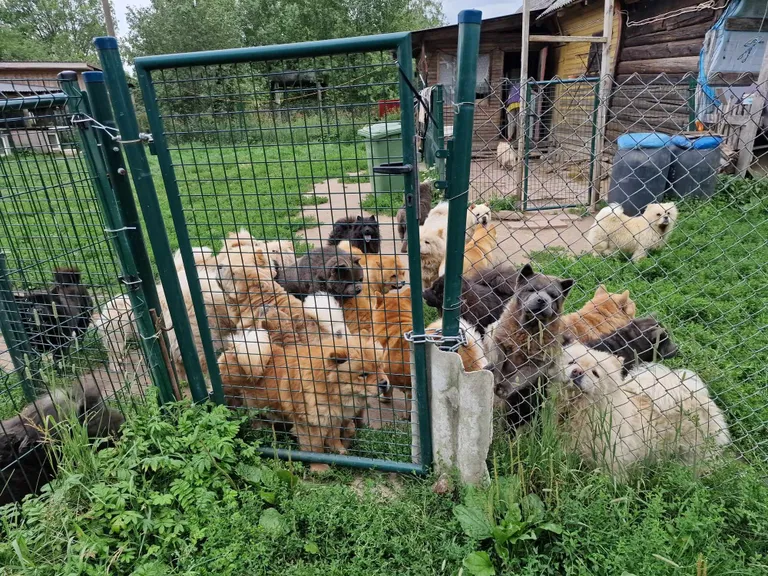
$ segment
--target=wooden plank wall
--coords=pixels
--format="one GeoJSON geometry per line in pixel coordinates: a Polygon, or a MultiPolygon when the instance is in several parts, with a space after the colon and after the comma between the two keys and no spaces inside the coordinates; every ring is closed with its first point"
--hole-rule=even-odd
{"type": "MultiPolygon", "coordinates": [[[[490,55],[489,70],[489,80],[493,89],[490,96],[476,101],[474,123],[473,144],[472,149],[475,156],[495,155],[500,135],[503,105],[501,91],[501,81],[503,77],[504,53],[501,49],[481,45],[481,53],[486,53],[490,55]]],[[[438,51],[427,49],[427,81],[428,85],[438,84],[439,57],[440,53],[455,56],[457,52],[446,49],[438,51]]],[[[446,103],[444,107],[444,125],[449,126],[453,125],[454,110],[451,104],[446,103]]]]}
{"type": "MultiPolygon", "coordinates": [[[[607,131],[608,144],[613,144],[618,136],[626,132],[658,131],[672,134],[687,130],[689,126],[689,82],[697,77],[699,54],[707,31],[722,11],[706,9],[639,26],[623,26],[622,33],[623,37],[616,70],[616,82],[611,103],[611,116],[607,131]]],[[[627,22],[635,22],[699,4],[700,0],[640,0],[626,4],[627,22]]]]}
{"type": "MultiPolygon", "coordinates": [[[[592,114],[594,107],[594,93],[592,85],[585,82],[556,86],[554,93],[552,124],[553,145],[563,152],[563,159],[579,161],[587,159],[590,154],[593,121],[592,114]]],[[[585,6],[580,3],[558,13],[556,17],[563,35],[578,36],[591,36],[602,33],[603,25],[603,2],[594,2],[585,6]]],[[[591,42],[574,42],[560,45],[554,48],[555,69],[554,76],[563,79],[581,78],[586,74],[591,42]]],[[[611,50],[612,58],[615,58],[619,38],[620,22],[619,6],[617,4],[613,22],[613,39],[611,50]]]]}

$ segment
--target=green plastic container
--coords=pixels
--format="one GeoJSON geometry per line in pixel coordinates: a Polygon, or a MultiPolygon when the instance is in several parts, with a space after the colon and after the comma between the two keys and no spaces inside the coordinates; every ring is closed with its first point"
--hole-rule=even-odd
{"type": "Polygon", "coordinates": [[[368,173],[372,178],[373,192],[378,193],[404,191],[403,175],[395,175],[373,174],[373,168],[378,165],[403,161],[403,154],[401,134],[401,126],[399,122],[387,122],[370,125],[358,131],[358,135],[364,139],[366,144],[366,152],[368,163],[368,173]]]}

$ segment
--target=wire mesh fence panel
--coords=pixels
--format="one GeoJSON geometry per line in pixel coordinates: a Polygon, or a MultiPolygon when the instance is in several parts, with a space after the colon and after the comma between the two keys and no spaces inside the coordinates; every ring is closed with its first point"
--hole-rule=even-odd
{"type": "MultiPolygon", "coordinates": [[[[768,381],[761,358],[767,349],[768,210],[765,104],[766,88],[747,75],[737,84],[711,77],[705,86],[694,77],[634,77],[613,83],[607,107],[607,133],[603,159],[595,158],[597,80],[531,83],[526,134],[525,157],[517,157],[518,143],[508,131],[508,95],[499,96],[498,135],[498,156],[491,160],[475,151],[472,158],[473,176],[464,261],[461,313],[468,341],[481,340],[487,366],[493,373],[502,419],[513,432],[554,413],[551,423],[583,458],[625,476],[635,465],[670,455],[694,466],[713,456],[738,457],[763,468],[768,460],[768,381]],[[527,211],[515,211],[527,185],[527,211]],[[603,161],[603,177],[597,182],[597,161],[603,161]],[[483,221],[487,204],[492,217],[483,221]],[[592,193],[597,209],[589,210],[592,193]]],[[[441,308],[445,278],[439,278],[424,294],[429,307],[441,308]]]]}
{"type": "MultiPolygon", "coordinates": [[[[401,78],[410,76],[410,42],[404,34],[341,49],[330,42],[281,52],[280,48],[255,49],[234,59],[223,53],[199,53],[185,63],[137,59],[143,95],[168,196],[180,199],[177,205],[162,203],[177,224],[170,241],[193,254],[215,355],[214,365],[202,353],[201,315],[188,303],[199,354],[215,388],[220,377],[226,404],[249,413],[258,440],[279,454],[319,463],[335,461],[364,466],[392,464],[392,469],[423,469],[416,426],[424,416],[414,408],[418,389],[412,378],[412,352],[404,334],[421,328],[421,286],[410,283],[408,255],[401,252],[406,215],[404,193],[413,194],[415,155],[413,94],[401,78]],[[189,248],[179,233],[181,221],[189,248]]],[[[177,367],[183,351],[171,349],[177,367]]],[[[177,266],[185,287],[184,265],[177,266]]],[[[185,300],[192,297],[186,284],[185,300]]]]}
{"type": "Polygon", "coordinates": [[[111,355],[111,345],[115,339],[131,340],[133,320],[130,305],[123,306],[125,288],[119,281],[120,267],[105,227],[92,173],[88,170],[70,109],[73,102],[53,80],[0,80],[0,297],[2,336],[0,343],[0,437],[2,464],[0,471],[1,502],[14,501],[45,482],[54,473],[44,448],[46,416],[58,421],[73,414],[83,421],[91,411],[89,432],[104,436],[114,431],[120,417],[102,402],[123,410],[142,397],[149,382],[143,356],[130,344],[118,359],[111,355]]]}

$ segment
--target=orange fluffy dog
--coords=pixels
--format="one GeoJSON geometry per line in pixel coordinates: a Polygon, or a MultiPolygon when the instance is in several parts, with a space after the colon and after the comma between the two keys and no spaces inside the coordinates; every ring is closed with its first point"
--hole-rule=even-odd
{"type": "Polygon", "coordinates": [[[373,314],[377,306],[377,293],[386,294],[391,290],[395,290],[404,286],[407,267],[403,259],[395,255],[373,254],[364,254],[356,248],[350,246],[347,240],[338,245],[353,254],[360,256],[360,263],[364,271],[363,291],[355,297],[347,300],[342,304],[345,323],[352,333],[361,333],[373,335],[373,314]]]}
{"type": "MultiPolygon", "coordinates": [[[[228,395],[242,399],[242,405],[250,408],[269,409],[279,421],[292,425],[301,450],[319,453],[329,450],[345,454],[350,440],[360,422],[369,397],[388,392],[390,384],[380,367],[381,353],[372,339],[359,336],[338,337],[324,336],[312,346],[299,345],[271,346],[271,356],[267,365],[262,365],[263,355],[247,349],[238,353],[237,347],[222,354],[219,360],[228,395]]],[[[328,469],[327,465],[313,464],[309,467],[316,472],[328,469]]],[[[267,346],[259,343],[259,353],[267,346]]]]}
{"type": "MultiPolygon", "coordinates": [[[[497,235],[496,224],[476,225],[471,239],[466,242],[464,252],[463,274],[473,271],[478,271],[493,267],[496,263],[492,255],[493,252],[497,246],[497,235]]],[[[445,261],[444,259],[439,268],[439,275],[443,275],[445,271],[445,261]]]]}
{"type": "MultiPolygon", "coordinates": [[[[413,318],[411,304],[411,291],[409,287],[383,295],[378,293],[376,309],[373,314],[374,339],[385,348],[385,368],[392,386],[402,388],[407,398],[412,396],[410,343],[404,338],[403,333],[413,330],[413,318]]],[[[391,399],[391,391],[383,397],[391,399]]]]}
{"type": "Polygon", "coordinates": [[[562,320],[565,335],[570,333],[573,337],[582,342],[593,340],[603,335],[607,335],[627,325],[636,316],[636,306],[628,290],[620,294],[609,293],[604,285],[600,285],[591,300],[586,303],[579,311],[563,316],[562,320]]]}
{"type": "Polygon", "coordinates": [[[229,315],[237,324],[237,330],[244,330],[261,327],[264,319],[268,316],[283,323],[288,321],[294,330],[287,330],[294,338],[298,335],[305,344],[321,336],[321,325],[315,317],[305,311],[301,301],[289,294],[274,279],[276,272],[264,247],[255,241],[246,231],[230,234],[217,258],[219,265],[219,281],[226,298],[229,315]]]}

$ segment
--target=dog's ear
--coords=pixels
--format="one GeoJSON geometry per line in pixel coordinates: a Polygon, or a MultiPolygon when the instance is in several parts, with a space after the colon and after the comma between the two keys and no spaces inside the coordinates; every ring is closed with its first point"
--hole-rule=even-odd
{"type": "Polygon", "coordinates": [[[566,279],[561,279],[560,282],[562,293],[563,301],[567,297],[569,293],[575,282],[573,279],[568,278],[566,279]]]}
{"type": "Polygon", "coordinates": [[[535,275],[535,272],[532,267],[528,262],[519,271],[519,277],[522,278],[529,279],[535,275]]]}
{"type": "Polygon", "coordinates": [[[444,238],[444,230],[443,228],[439,228],[437,231],[437,236],[441,238],[444,238]]]}
{"type": "Polygon", "coordinates": [[[364,220],[363,216],[359,215],[358,215],[356,219],[356,222],[360,222],[364,221],[364,220]]]}
{"type": "Polygon", "coordinates": [[[634,318],[637,312],[637,308],[635,303],[630,297],[630,293],[628,289],[621,294],[622,302],[622,307],[625,313],[629,316],[634,318]]]}
{"type": "Polygon", "coordinates": [[[345,363],[349,360],[349,356],[348,351],[344,348],[335,348],[330,351],[327,357],[331,365],[341,365],[345,363]]]}
{"type": "Polygon", "coordinates": [[[600,284],[595,293],[595,297],[599,297],[604,296],[608,294],[608,292],[604,284],[600,284]]]}

